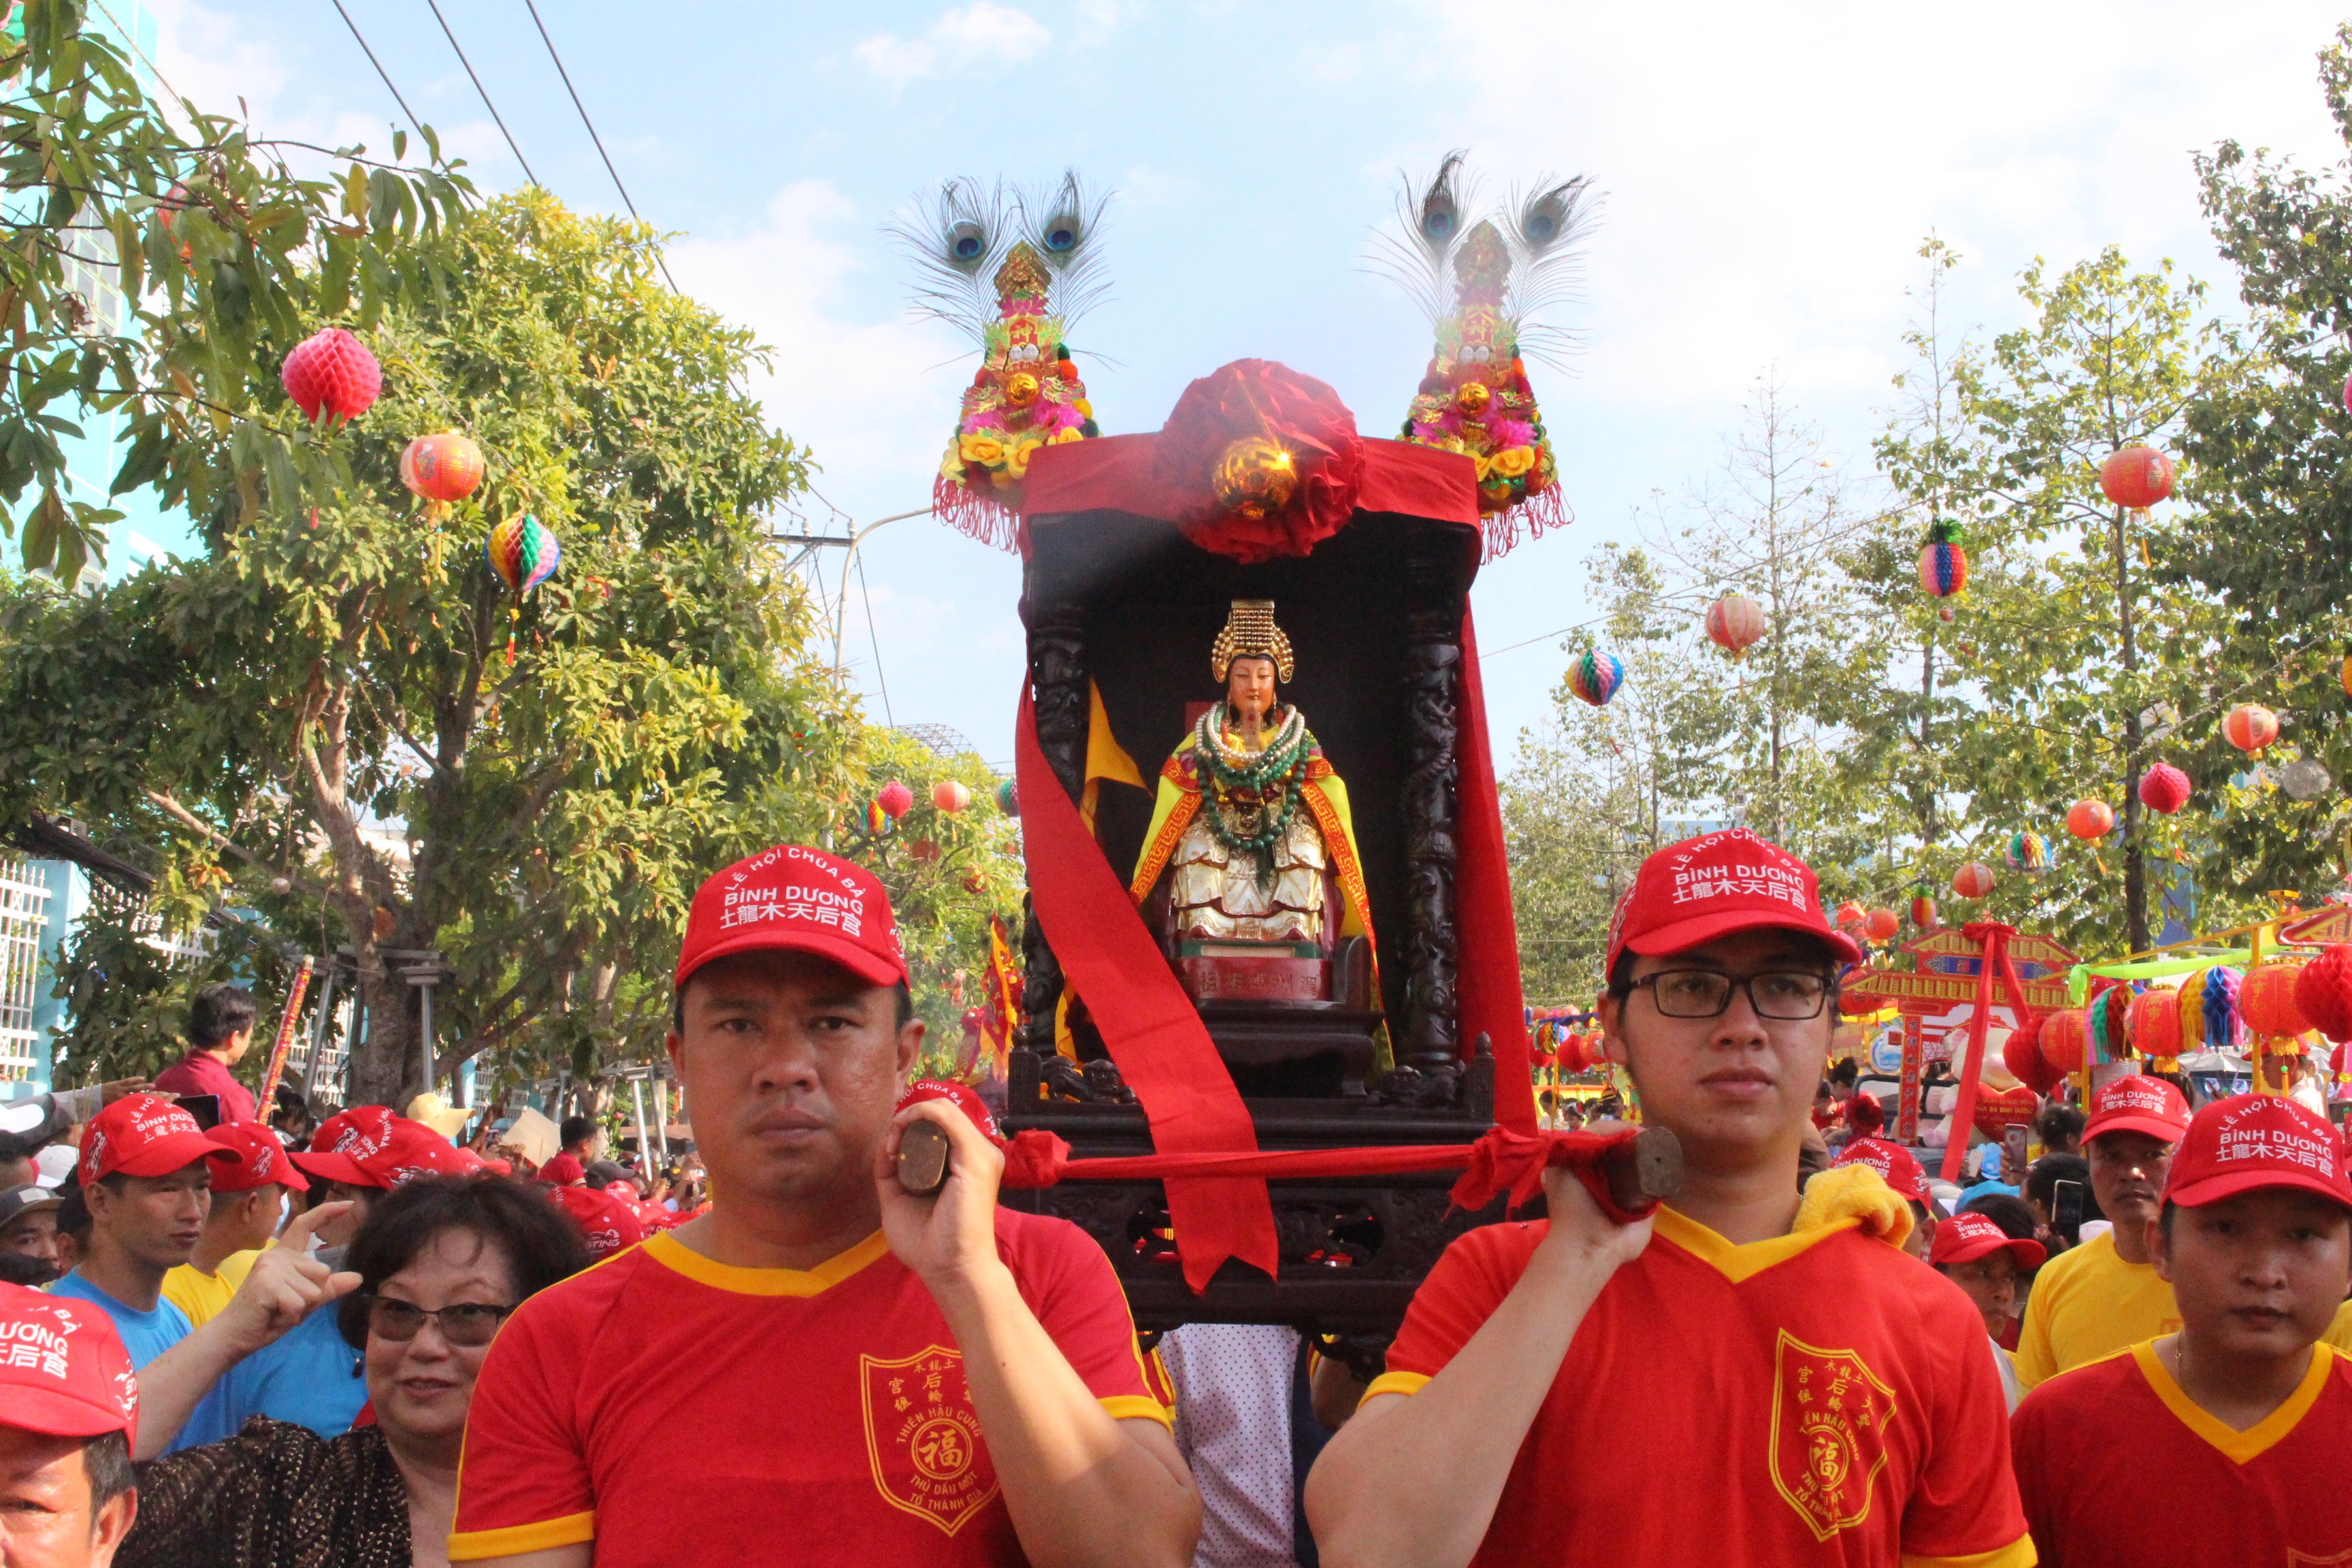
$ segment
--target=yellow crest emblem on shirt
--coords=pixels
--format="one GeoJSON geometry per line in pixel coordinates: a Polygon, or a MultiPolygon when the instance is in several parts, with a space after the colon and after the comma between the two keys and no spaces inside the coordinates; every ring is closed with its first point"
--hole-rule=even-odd
{"type": "Polygon", "coordinates": [[[1778,1336],[1772,1412],[1772,1476],[1777,1489],[1822,1542],[1868,1518],[1874,1480],[1886,1463],[1885,1427],[1895,1410],[1894,1392],[1874,1375],[1853,1349],[1825,1350],[1806,1344],[1781,1330],[1778,1336]]]}
{"type": "Polygon", "coordinates": [[[865,1432],[872,1475],[878,1491],[889,1505],[929,1521],[951,1537],[999,1494],[998,1480],[970,1401],[961,1353],[933,1345],[911,1356],[891,1360],[860,1354],[865,1432]]]}

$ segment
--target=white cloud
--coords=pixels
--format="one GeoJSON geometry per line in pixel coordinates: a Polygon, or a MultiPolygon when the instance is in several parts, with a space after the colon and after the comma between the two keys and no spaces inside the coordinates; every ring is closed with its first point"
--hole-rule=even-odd
{"type": "Polygon", "coordinates": [[[971,68],[1016,64],[1028,60],[1051,42],[1051,32],[1025,12],[989,0],[974,0],[968,5],[949,8],[916,38],[903,39],[889,34],[872,35],[852,47],[852,57],[898,89],[922,78],[948,76],[971,68]]]}

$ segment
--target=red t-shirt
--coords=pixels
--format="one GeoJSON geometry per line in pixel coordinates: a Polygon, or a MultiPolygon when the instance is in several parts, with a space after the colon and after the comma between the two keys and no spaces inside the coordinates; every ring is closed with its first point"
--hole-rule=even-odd
{"type": "Polygon", "coordinates": [[[2189,1399],[2147,1342],[2047,1380],[2029,1394],[2012,1416],[2014,1463],[2026,1513],[2044,1568],[2133,1568],[2191,1561],[2274,1568],[2352,1563],[2352,1510],[2343,1496],[2343,1477],[2352,1470],[2352,1364],[2324,1342],[2315,1346],[2307,1375],[2272,1415],[2243,1432],[2232,1431],[2189,1399]]]}
{"type": "MultiPolygon", "coordinates": [[[[505,1325],[483,1364],[465,1437],[452,1559],[462,1563],[593,1540],[598,1568],[674,1568],[679,1564],[1017,1564],[1024,1562],[964,1384],[961,1354],[925,1286],[890,1253],[880,1233],[811,1271],[740,1268],[710,1261],[666,1231],[530,1299],[505,1325]]],[[[998,1211],[997,1246],[1028,1304],[1077,1373],[1114,1416],[1172,1420],[1149,1393],[1127,1305],[1107,1257],[1084,1233],[1064,1220],[998,1211]]]]}
{"type": "MultiPolygon", "coordinates": [[[[1892,1568],[1958,1559],[1983,1568],[2021,1568],[2033,1560],[2008,1463],[2004,1398],[1979,1313],[1955,1285],[1849,1220],[1741,1247],[1670,1209],[1660,1209],[1651,1246],[1612,1277],[1579,1328],[1516,1460],[1475,1563],[1524,1566],[1622,1562],[1892,1568]]],[[[1417,1392],[1473,1336],[1518,1280],[1549,1226],[1543,1222],[1482,1226],[1455,1240],[1419,1290],[1371,1394],[1417,1392]]]]}
{"type": "Polygon", "coordinates": [[[181,1061],[157,1074],[153,1086],[160,1092],[173,1096],[212,1095],[218,1096],[220,1121],[257,1121],[255,1097],[218,1058],[204,1051],[189,1050],[181,1061]]]}

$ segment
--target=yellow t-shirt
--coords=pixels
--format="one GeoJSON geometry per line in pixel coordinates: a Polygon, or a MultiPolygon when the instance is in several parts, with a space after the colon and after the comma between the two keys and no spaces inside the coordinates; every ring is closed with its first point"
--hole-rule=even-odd
{"type": "Polygon", "coordinates": [[[2173,1332],[2182,1325],[2171,1287],[2158,1277],[2151,1264],[2128,1264],[2117,1255],[2111,1235],[2103,1235],[2045,1263],[2034,1279],[2014,1359],[2019,1384],[2029,1390],[2051,1377],[2147,1340],[2173,1332]]]}
{"type": "Polygon", "coordinates": [[[2329,1328],[2322,1337],[2324,1342],[2348,1355],[2352,1355],[2352,1300],[2347,1300],[2339,1309],[2329,1328]]]}
{"type": "Polygon", "coordinates": [[[167,1272],[161,1289],[163,1297],[181,1308],[194,1327],[200,1326],[224,1310],[248,1275],[260,1252],[258,1248],[234,1253],[223,1260],[217,1273],[206,1275],[190,1264],[175,1267],[167,1272]]]}

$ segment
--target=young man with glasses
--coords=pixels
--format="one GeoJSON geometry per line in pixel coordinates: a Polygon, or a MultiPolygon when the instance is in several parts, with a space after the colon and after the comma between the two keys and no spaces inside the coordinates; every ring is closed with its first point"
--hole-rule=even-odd
{"type": "Polygon", "coordinates": [[[1824,918],[1811,869],[1743,829],[1674,845],[1645,860],[1612,925],[1601,1014],[1609,1058],[1628,1068],[1644,1121],[1677,1133],[1686,1167],[1682,1192],[1649,1221],[1613,1226],[1570,1173],[1547,1173],[1548,1221],[1482,1226],[1454,1242],[1417,1294],[1380,1380],[1318,1462],[1307,1491],[1322,1562],[1333,1568],[1632,1561],[1885,1568],[1937,1563],[2020,1568],[2033,1559],[2007,1460],[2004,1401],[1977,1311],[1956,1287],[1900,1252],[1910,1212],[1865,1165],[1822,1173],[1800,1203],[1797,1163],[1835,1022],[1836,976],[1860,952],[1824,918]]]}

